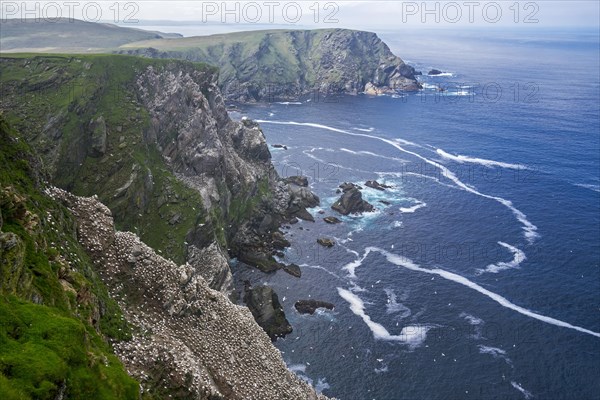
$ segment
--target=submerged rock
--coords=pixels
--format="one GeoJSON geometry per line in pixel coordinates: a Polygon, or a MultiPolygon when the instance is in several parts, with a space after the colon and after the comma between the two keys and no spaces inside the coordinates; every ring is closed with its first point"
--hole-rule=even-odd
{"type": "Polygon", "coordinates": [[[294,306],[299,313],[306,314],[313,314],[319,308],[325,308],[331,310],[335,308],[334,304],[328,302],[311,299],[307,300],[300,300],[296,302],[294,306]]]}

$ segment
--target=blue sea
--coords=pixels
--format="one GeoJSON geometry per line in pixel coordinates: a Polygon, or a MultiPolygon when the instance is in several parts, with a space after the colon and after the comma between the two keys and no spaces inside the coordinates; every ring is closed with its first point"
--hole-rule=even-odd
{"type": "Polygon", "coordinates": [[[504,31],[439,31],[377,32],[393,51],[425,74],[434,67],[445,74],[419,77],[425,88],[421,93],[395,96],[333,96],[318,92],[293,101],[239,106],[233,117],[259,120],[270,145],[285,144],[288,150],[271,148],[274,163],[281,176],[305,175],[321,200],[320,208],[311,210],[317,222],[301,222],[284,229],[292,244],[282,261],[300,264],[303,276],[299,279],[280,271],[269,276],[237,264],[236,276],[273,286],[295,331],[276,343],[289,367],[325,394],[343,399],[569,399],[588,400],[600,398],[600,71],[598,32],[504,31]],[[363,197],[376,207],[376,211],[359,216],[340,217],[329,207],[339,196],[335,190],[342,181],[363,185],[363,197]],[[332,302],[336,309],[302,316],[293,309],[294,301],[310,298],[332,302]],[[367,188],[363,182],[374,179],[393,187],[384,191],[367,188]],[[334,238],[336,245],[329,250],[315,243],[318,237],[334,238]],[[342,224],[328,226],[321,218],[330,214],[341,218],[342,224]]]}

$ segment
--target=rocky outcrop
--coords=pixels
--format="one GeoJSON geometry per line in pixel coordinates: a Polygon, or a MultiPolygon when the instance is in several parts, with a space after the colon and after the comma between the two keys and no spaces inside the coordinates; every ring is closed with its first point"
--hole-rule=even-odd
{"type": "Polygon", "coordinates": [[[345,190],[341,197],[331,206],[332,209],[338,212],[343,215],[356,214],[373,211],[374,207],[369,203],[362,199],[362,195],[359,189],[354,187],[347,190],[345,190]]]}
{"type": "Polygon", "coordinates": [[[207,62],[222,68],[218,83],[227,99],[242,101],[272,101],[276,99],[297,98],[302,94],[312,92],[318,95],[329,95],[339,93],[349,93],[354,94],[366,91],[377,93],[395,93],[399,91],[415,91],[421,87],[415,78],[415,70],[391,52],[389,48],[375,33],[343,29],[322,29],[318,30],[263,31],[234,33],[221,35],[219,41],[212,37],[195,37],[191,47],[188,39],[150,42],[151,46],[143,42],[125,45],[119,52],[156,58],[177,58],[207,62]]]}
{"type": "Polygon", "coordinates": [[[317,243],[324,247],[332,247],[336,244],[335,243],[332,239],[326,238],[318,238],[317,241],[317,243]]]}
{"type": "Polygon", "coordinates": [[[244,293],[244,302],[247,305],[259,326],[261,326],[267,334],[272,340],[276,340],[278,337],[282,337],[292,332],[292,328],[285,316],[277,295],[270,286],[263,285],[252,287],[246,281],[244,293]]]}
{"type": "Polygon", "coordinates": [[[300,300],[295,303],[294,306],[299,313],[304,314],[313,314],[319,308],[324,308],[330,310],[334,310],[334,304],[328,302],[311,299],[307,300],[300,300]]]}
{"type": "Polygon", "coordinates": [[[188,263],[195,267],[198,274],[203,277],[211,289],[223,292],[230,295],[233,290],[233,279],[229,265],[227,256],[215,241],[207,247],[200,249],[193,245],[188,246],[188,255],[187,257],[188,263]]]}
{"type": "MultiPolygon", "coordinates": [[[[247,308],[233,305],[223,293],[210,288],[197,269],[188,264],[178,266],[158,255],[135,235],[127,232],[115,232],[110,210],[94,198],[80,198],[58,189],[51,189],[49,193],[52,197],[65,203],[78,220],[78,237],[124,312],[125,317],[132,326],[135,333],[130,341],[114,341],[113,347],[131,375],[140,380],[142,391],[157,392],[177,398],[196,399],[325,399],[287,369],[279,351],[274,348],[269,337],[256,323],[247,308]]],[[[251,304],[271,304],[274,310],[279,309],[275,293],[262,289],[249,297],[251,304]]],[[[277,319],[275,313],[263,312],[263,320],[277,319]]]]}
{"type": "Polygon", "coordinates": [[[327,216],[329,217],[324,217],[323,219],[326,223],[331,224],[338,224],[342,222],[342,221],[337,218],[332,216],[327,216]]]}
{"type": "Polygon", "coordinates": [[[100,157],[106,153],[107,145],[107,130],[105,121],[103,116],[99,116],[98,118],[91,121],[90,124],[91,139],[91,143],[90,147],[91,149],[90,153],[92,157],[100,157]]]}
{"type": "Polygon", "coordinates": [[[393,188],[390,186],[385,184],[381,184],[375,180],[370,180],[365,182],[365,186],[372,188],[377,190],[384,191],[387,189],[393,188]]]}
{"type": "Polygon", "coordinates": [[[437,69],[431,69],[428,73],[428,75],[433,76],[442,74],[443,72],[437,69]]]}

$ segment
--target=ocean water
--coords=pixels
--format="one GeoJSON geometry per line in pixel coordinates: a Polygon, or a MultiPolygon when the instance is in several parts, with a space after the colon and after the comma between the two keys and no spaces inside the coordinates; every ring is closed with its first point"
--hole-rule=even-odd
{"type": "Polygon", "coordinates": [[[269,144],[287,144],[288,150],[271,148],[274,162],[281,175],[308,175],[311,187],[320,197],[324,216],[313,210],[317,223],[301,222],[284,230],[292,244],[284,259],[301,265],[303,277],[298,279],[280,271],[269,276],[238,265],[235,276],[274,286],[295,332],[276,342],[290,368],[326,394],[343,399],[600,399],[600,98],[598,32],[522,33],[498,31],[479,34],[381,32],[391,49],[424,73],[434,67],[446,72],[441,76],[420,78],[427,89],[407,96],[306,96],[297,101],[240,106],[234,116],[260,120],[269,144]],[[365,188],[362,194],[377,210],[359,217],[341,217],[343,224],[327,225],[321,217],[336,214],[329,208],[339,195],[334,192],[341,182],[363,183],[372,178],[394,187],[383,192],[365,188]],[[313,298],[335,303],[335,310],[300,316],[293,308],[295,300],[313,298]],[[334,238],[337,246],[326,250],[315,243],[319,236],[334,238]]]}

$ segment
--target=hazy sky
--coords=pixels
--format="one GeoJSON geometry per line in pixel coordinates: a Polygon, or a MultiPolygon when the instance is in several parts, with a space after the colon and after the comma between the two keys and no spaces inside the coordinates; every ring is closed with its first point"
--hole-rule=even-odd
{"type": "Polygon", "coordinates": [[[261,25],[264,29],[264,24],[310,27],[341,27],[365,29],[418,28],[486,27],[521,28],[555,28],[598,27],[600,16],[600,1],[554,1],[550,0],[534,1],[388,1],[323,1],[307,0],[289,1],[285,0],[273,1],[207,1],[193,0],[153,1],[149,0],[127,1],[86,1],[64,0],[36,2],[9,1],[2,0],[0,10],[2,19],[28,17],[52,18],[58,15],[93,21],[101,20],[135,25],[137,21],[160,20],[211,22],[216,23],[261,25]]]}

